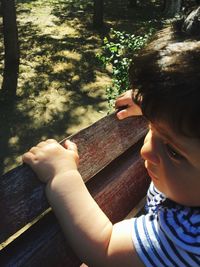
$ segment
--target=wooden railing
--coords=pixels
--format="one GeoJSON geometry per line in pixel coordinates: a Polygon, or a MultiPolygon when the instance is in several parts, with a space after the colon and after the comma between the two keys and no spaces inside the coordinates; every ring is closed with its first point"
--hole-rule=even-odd
{"type": "MultiPolygon", "coordinates": [[[[127,216],[130,212],[145,196],[149,183],[149,179],[143,166],[143,162],[139,153],[142,142],[147,129],[145,120],[141,117],[134,117],[126,119],[122,121],[117,120],[114,113],[98,121],[87,128],[68,138],[77,144],[80,158],[80,164],[79,169],[88,189],[97,202],[113,223],[121,220],[127,216]]],[[[76,256],[66,242],[58,223],[46,199],[44,191],[44,185],[40,183],[33,171],[27,165],[21,165],[0,177],[0,212],[1,216],[0,223],[0,266],[46,266],[50,267],[69,266],[80,266],[81,262],[76,256]]]]}

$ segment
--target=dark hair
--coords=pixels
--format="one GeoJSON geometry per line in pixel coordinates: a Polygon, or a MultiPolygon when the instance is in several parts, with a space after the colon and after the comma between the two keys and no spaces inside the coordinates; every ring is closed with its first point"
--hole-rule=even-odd
{"type": "Polygon", "coordinates": [[[158,33],[155,37],[138,56],[134,58],[133,63],[130,69],[130,78],[133,88],[135,101],[140,104],[144,115],[149,120],[153,122],[161,120],[167,122],[171,128],[180,134],[200,138],[200,41],[192,39],[189,39],[176,31],[174,27],[168,27],[158,33]]]}

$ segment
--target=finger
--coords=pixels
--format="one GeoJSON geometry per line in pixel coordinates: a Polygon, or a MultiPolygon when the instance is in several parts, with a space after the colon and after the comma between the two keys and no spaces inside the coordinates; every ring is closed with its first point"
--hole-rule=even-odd
{"type": "Polygon", "coordinates": [[[127,92],[124,92],[118,96],[118,98],[122,98],[126,93],[127,92]]]}
{"type": "Polygon", "coordinates": [[[64,143],[64,147],[72,152],[73,152],[73,156],[77,165],[79,164],[79,156],[77,147],[75,143],[69,140],[66,140],[64,143]]]}
{"type": "Polygon", "coordinates": [[[40,148],[45,146],[47,144],[45,143],[47,142],[43,141],[39,143],[38,142],[37,147],[41,147],[40,148]]]}
{"type": "Polygon", "coordinates": [[[22,155],[22,161],[27,164],[30,165],[31,165],[34,160],[34,156],[33,153],[31,153],[30,151],[25,153],[22,155]]]}
{"type": "Polygon", "coordinates": [[[131,106],[133,105],[133,101],[131,97],[127,96],[127,93],[126,96],[123,98],[119,98],[121,99],[116,100],[115,105],[116,108],[127,107],[127,106],[131,106]]]}
{"type": "Polygon", "coordinates": [[[68,149],[76,153],[78,157],[78,150],[77,145],[73,142],[69,140],[66,140],[65,142],[67,146],[68,149]]]}
{"type": "Polygon", "coordinates": [[[122,120],[128,117],[132,116],[133,115],[129,113],[129,109],[124,109],[120,111],[116,114],[118,119],[121,120],[122,120]]]}
{"type": "Polygon", "coordinates": [[[47,138],[46,143],[59,143],[54,139],[48,139],[47,138]]]}
{"type": "Polygon", "coordinates": [[[137,105],[136,106],[135,104],[131,106],[126,109],[121,110],[116,114],[119,120],[125,119],[125,118],[133,116],[141,116],[142,114],[141,108],[137,105]]]}
{"type": "Polygon", "coordinates": [[[123,106],[126,106],[128,101],[127,100],[126,98],[120,98],[116,100],[115,103],[115,107],[116,109],[123,106]]]}
{"type": "Polygon", "coordinates": [[[40,148],[36,146],[32,147],[29,151],[30,152],[33,154],[36,154],[40,148]]]}
{"type": "Polygon", "coordinates": [[[77,147],[75,143],[69,140],[66,140],[64,143],[64,147],[77,153],[78,151],[77,147]]]}

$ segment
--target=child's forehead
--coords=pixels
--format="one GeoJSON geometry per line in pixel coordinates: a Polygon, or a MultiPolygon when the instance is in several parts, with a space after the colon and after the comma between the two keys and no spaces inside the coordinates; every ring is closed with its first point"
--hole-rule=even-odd
{"type": "Polygon", "coordinates": [[[177,146],[181,148],[183,148],[182,147],[186,141],[184,136],[178,134],[165,122],[158,121],[156,122],[151,122],[149,126],[156,130],[159,135],[167,141],[168,141],[177,146]]]}

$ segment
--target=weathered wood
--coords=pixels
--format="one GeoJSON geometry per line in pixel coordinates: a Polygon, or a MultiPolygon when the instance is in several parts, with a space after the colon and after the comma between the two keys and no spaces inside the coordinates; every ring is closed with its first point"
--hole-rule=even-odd
{"type": "Polygon", "coordinates": [[[112,115],[103,118],[87,128],[74,135],[70,139],[75,142],[78,146],[80,158],[80,163],[79,170],[85,182],[88,180],[101,170],[130,147],[136,143],[143,137],[147,130],[147,123],[145,119],[140,116],[136,117],[128,118],[124,120],[120,121],[117,119],[115,114],[112,115]]]}
{"type": "Polygon", "coordinates": [[[127,216],[127,215],[133,208],[146,194],[148,186],[150,181],[147,174],[143,161],[139,155],[140,147],[138,145],[136,150],[135,146],[132,147],[125,153],[117,159],[112,162],[108,167],[103,170],[87,183],[86,184],[88,189],[97,202],[100,207],[107,215],[113,223],[117,222],[121,220],[127,216]]]}
{"type": "MultiPolygon", "coordinates": [[[[80,161],[80,171],[84,180],[87,181],[135,143],[146,133],[146,121],[140,117],[130,118],[119,122],[115,117],[115,115],[111,115],[106,117],[89,127],[70,137],[71,140],[77,143],[79,149],[80,161]]],[[[0,210],[1,214],[0,227],[0,242],[5,241],[8,237],[16,232],[44,211],[49,206],[46,200],[44,192],[44,185],[39,182],[33,172],[28,166],[23,165],[0,177],[0,210]]]]}
{"type": "MultiPolygon", "coordinates": [[[[86,183],[86,185],[91,194],[102,209],[114,223],[123,219],[132,209],[145,195],[149,184],[149,181],[143,162],[139,156],[140,144],[133,146],[122,155],[115,160],[99,173],[86,183]]],[[[80,266],[80,262],[73,253],[66,243],[59,226],[53,214],[48,214],[40,221],[24,234],[16,241],[1,252],[0,259],[0,266],[28,266],[32,267],[39,266],[57,267],[64,266],[73,267],[80,266]]]]}
{"type": "Polygon", "coordinates": [[[67,266],[67,267],[71,266],[76,267],[80,266],[80,260],[76,256],[70,247],[67,243],[61,230],[56,220],[52,213],[48,214],[35,225],[32,226],[28,231],[23,234],[0,252],[0,267],[27,266],[31,267],[41,266],[56,267],[67,266]]]}

